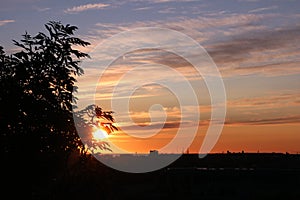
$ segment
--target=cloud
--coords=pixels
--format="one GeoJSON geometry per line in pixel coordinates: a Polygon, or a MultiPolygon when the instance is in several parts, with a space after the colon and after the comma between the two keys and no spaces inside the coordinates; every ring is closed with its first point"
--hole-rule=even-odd
{"type": "Polygon", "coordinates": [[[268,7],[264,7],[255,9],[248,11],[248,13],[255,13],[269,10],[273,10],[278,8],[278,6],[272,6],[268,7]]]}
{"type": "Polygon", "coordinates": [[[282,93],[284,94],[271,95],[259,97],[251,98],[246,98],[228,101],[228,103],[227,104],[229,108],[240,108],[259,109],[278,108],[282,107],[299,106],[300,104],[300,94],[298,93],[282,93]]]}
{"type": "Polygon", "coordinates": [[[84,11],[91,10],[95,10],[102,9],[106,7],[110,6],[110,4],[97,3],[95,4],[86,4],[69,8],[65,10],[64,11],[64,12],[69,14],[82,12],[84,11]]]}
{"type": "MultiPolygon", "coordinates": [[[[300,38],[300,26],[286,26],[272,27],[262,23],[265,21],[276,18],[281,16],[274,14],[237,14],[224,13],[211,16],[201,16],[194,18],[179,17],[167,20],[149,21],[138,21],[131,23],[121,23],[117,24],[107,23],[100,23],[96,24],[95,29],[90,32],[90,36],[92,44],[100,43],[103,40],[117,33],[139,27],[149,27],[153,26],[174,29],[190,36],[200,44],[204,44],[205,48],[211,56],[221,72],[222,76],[232,77],[242,75],[257,74],[265,76],[279,76],[300,73],[299,63],[300,45],[297,38],[300,38]]],[[[126,72],[132,67],[146,63],[157,63],[172,67],[177,70],[190,80],[194,77],[194,72],[186,61],[173,54],[160,51],[154,51],[152,52],[143,50],[136,52],[132,52],[122,58],[120,63],[106,73],[107,79],[101,83],[112,87],[114,82],[112,81],[126,72]]],[[[106,100],[108,97],[109,91],[105,91],[103,94],[106,100]]],[[[164,73],[165,78],[169,78],[172,74],[164,73]]],[[[120,44],[128,42],[125,38],[120,44]]],[[[163,41],[166,38],[160,37],[159,39],[163,41]]],[[[244,105],[237,105],[238,108],[244,105]]],[[[149,37],[149,35],[145,35],[145,38],[149,37]]],[[[152,38],[156,36],[150,35],[152,38]]],[[[171,79],[177,81],[177,79],[171,79]]]]}
{"type": "Polygon", "coordinates": [[[288,91],[290,92],[275,92],[269,93],[269,95],[257,97],[247,98],[241,98],[233,100],[229,100],[227,103],[228,113],[227,118],[225,124],[234,126],[251,125],[264,125],[287,124],[294,124],[300,122],[300,113],[298,108],[300,104],[300,94],[296,92],[288,91]]]}
{"type": "Polygon", "coordinates": [[[14,20],[0,20],[0,26],[6,25],[8,23],[12,23],[16,21],[14,20]]]}
{"type": "Polygon", "coordinates": [[[238,2],[259,2],[261,0],[238,0],[238,2]]]}
{"type": "Polygon", "coordinates": [[[177,2],[193,2],[198,0],[152,0],[148,2],[155,3],[162,3],[177,2]]]}
{"type": "Polygon", "coordinates": [[[300,26],[298,27],[283,28],[274,30],[269,29],[260,31],[255,31],[233,36],[231,40],[221,42],[208,46],[207,50],[221,70],[223,76],[229,76],[240,75],[261,74],[268,76],[279,76],[283,74],[287,75],[288,74],[300,73],[300,69],[299,67],[300,60],[298,56],[300,52],[300,45],[298,41],[300,37],[300,26]]]}
{"type": "Polygon", "coordinates": [[[227,121],[226,120],[225,125],[234,126],[253,125],[274,125],[291,124],[299,124],[300,120],[300,116],[298,115],[293,115],[295,116],[290,116],[273,118],[257,119],[241,121],[227,121]]]}
{"type": "Polygon", "coordinates": [[[218,56],[223,56],[229,57],[233,56],[236,57],[237,55],[243,57],[253,51],[258,51],[286,47],[286,46],[291,47],[291,44],[295,44],[300,36],[300,27],[295,27],[291,28],[278,30],[265,30],[258,32],[248,32],[247,34],[235,35],[232,40],[230,40],[210,46],[211,49],[209,53],[213,54],[218,60],[218,56]]]}
{"type": "Polygon", "coordinates": [[[149,6],[147,7],[141,7],[133,9],[135,11],[142,11],[151,9],[154,8],[149,6]]]}
{"type": "Polygon", "coordinates": [[[274,63],[264,64],[257,63],[256,65],[248,67],[234,67],[230,69],[225,69],[222,74],[225,76],[242,75],[249,75],[258,74],[266,76],[277,76],[292,75],[299,74],[300,72],[299,63],[300,65],[300,60],[295,60],[293,61],[275,61],[274,63]]]}
{"type": "MultiPolygon", "coordinates": [[[[260,21],[267,17],[271,17],[274,15],[250,14],[218,14],[218,16],[200,16],[195,18],[179,17],[172,19],[167,20],[145,21],[138,21],[131,23],[121,23],[117,24],[107,23],[96,23],[96,29],[90,33],[96,35],[101,35],[105,37],[109,37],[119,32],[132,29],[138,27],[159,27],[168,28],[186,33],[188,35],[195,37],[199,36],[200,34],[204,34],[208,33],[208,28],[215,28],[211,33],[215,33],[219,28],[228,27],[235,27],[239,30],[260,21]]],[[[174,8],[168,8],[168,10],[172,10],[174,8]]],[[[200,38],[196,38],[198,42],[200,38]]],[[[156,11],[161,13],[161,10],[156,11]]]]}
{"type": "MultiPolygon", "coordinates": [[[[186,128],[196,126],[198,126],[198,123],[186,122],[175,121],[171,121],[171,122],[160,123],[150,124],[152,125],[146,124],[144,125],[146,126],[139,124],[138,126],[144,127],[147,126],[151,126],[151,129],[161,129],[159,128],[166,129],[178,129],[181,125],[181,128],[186,128]]],[[[123,126],[119,128],[122,130],[122,127],[127,130],[138,132],[142,134],[144,132],[135,126],[130,125],[128,126],[123,126]]],[[[203,124],[207,125],[207,123],[205,121],[203,124]]],[[[202,123],[201,124],[202,126],[202,123]]]]}
{"type": "Polygon", "coordinates": [[[50,10],[52,9],[48,7],[44,7],[42,8],[37,6],[33,6],[33,9],[38,11],[39,12],[44,12],[50,10]]]}
{"type": "Polygon", "coordinates": [[[162,10],[159,10],[158,13],[167,14],[171,14],[176,12],[176,8],[169,7],[162,10]]]}

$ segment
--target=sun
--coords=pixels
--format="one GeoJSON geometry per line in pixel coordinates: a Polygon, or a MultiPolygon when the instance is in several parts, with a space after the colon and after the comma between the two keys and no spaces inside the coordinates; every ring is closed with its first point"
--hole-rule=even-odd
{"type": "Polygon", "coordinates": [[[98,128],[91,134],[93,134],[93,138],[97,140],[101,140],[109,137],[108,133],[104,130],[100,128],[98,128]]]}

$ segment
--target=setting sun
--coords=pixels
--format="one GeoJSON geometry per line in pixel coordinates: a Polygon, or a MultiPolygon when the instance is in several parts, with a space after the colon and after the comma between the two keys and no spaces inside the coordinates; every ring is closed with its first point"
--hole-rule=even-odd
{"type": "Polygon", "coordinates": [[[92,134],[93,134],[93,138],[97,140],[101,140],[107,138],[109,136],[107,132],[104,130],[99,128],[95,130],[92,134]]]}

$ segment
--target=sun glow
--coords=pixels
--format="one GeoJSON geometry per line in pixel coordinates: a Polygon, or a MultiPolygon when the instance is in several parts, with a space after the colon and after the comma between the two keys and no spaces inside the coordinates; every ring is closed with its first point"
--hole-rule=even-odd
{"type": "Polygon", "coordinates": [[[91,134],[93,134],[93,138],[97,140],[101,140],[109,137],[108,133],[104,130],[100,128],[98,128],[91,134]]]}

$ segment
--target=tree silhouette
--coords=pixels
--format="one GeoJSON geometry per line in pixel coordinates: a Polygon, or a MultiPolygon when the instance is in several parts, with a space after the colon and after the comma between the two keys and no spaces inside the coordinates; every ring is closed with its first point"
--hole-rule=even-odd
{"type": "Polygon", "coordinates": [[[81,110],[74,113],[74,120],[79,131],[80,132],[81,140],[85,144],[85,148],[82,149],[82,154],[86,154],[89,151],[93,153],[99,152],[99,150],[106,150],[111,151],[107,142],[97,140],[97,139],[93,138],[92,133],[94,128],[99,129],[99,128],[103,129],[109,134],[115,131],[119,131],[117,127],[113,125],[114,121],[114,119],[112,115],[114,113],[111,111],[102,111],[102,110],[99,106],[95,105],[90,105],[85,108],[81,110]]]}
{"type": "Polygon", "coordinates": [[[41,32],[33,37],[27,33],[23,34],[23,38],[20,42],[14,41],[14,44],[22,50],[7,57],[1,51],[1,102],[2,108],[1,115],[5,120],[6,131],[1,131],[5,137],[14,137],[9,139],[9,141],[14,141],[14,144],[5,145],[6,151],[19,151],[21,147],[23,152],[29,150],[32,152],[56,152],[65,151],[80,145],[71,124],[72,114],[72,102],[74,99],[73,92],[75,80],[74,75],[80,75],[84,72],[78,65],[81,58],[89,57],[88,55],[72,48],[73,45],[87,46],[89,43],[72,36],[77,27],[68,25],[65,26],[58,22],[49,22],[45,26],[49,33],[49,36],[41,32]]]}
{"type": "MultiPolygon", "coordinates": [[[[87,47],[90,43],[73,36],[77,29],[77,26],[64,25],[59,22],[51,21],[45,25],[47,33],[40,32],[34,36],[32,36],[26,32],[20,41],[13,40],[14,44],[18,47],[19,51],[11,55],[6,55],[2,47],[0,45],[0,87],[1,91],[0,95],[1,143],[1,153],[8,154],[17,153],[29,153],[31,155],[36,155],[44,153],[53,153],[62,157],[75,150],[82,154],[86,153],[85,147],[77,133],[73,120],[72,103],[76,103],[76,98],[73,93],[77,89],[75,85],[76,77],[83,74],[83,70],[79,66],[81,59],[88,58],[88,54],[81,52],[74,47],[79,46],[87,47]]],[[[113,122],[112,112],[102,112],[101,108],[97,107],[93,107],[98,116],[113,122]]],[[[118,130],[110,123],[104,125],[111,130],[118,130]]],[[[77,116],[77,123],[79,118],[84,123],[84,119],[77,116]]]]}
{"type": "MultiPolygon", "coordinates": [[[[79,65],[82,59],[89,58],[88,54],[82,52],[76,49],[76,45],[86,47],[89,43],[73,36],[78,27],[59,23],[51,21],[45,25],[46,33],[40,32],[33,37],[26,32],[20,41],[13,41],[19,51],[8,56],[0,45],[0,149],[2,169],[5,175],[1,177],[3,182],[10,183],[12,179],[20,181],[18,183],[14,182],[11,187],[23,187],[30,180],[33,188],[47,188],[54,184],[53,180],[57,180],[61,177],[68,177],[69,171],[67,164],[72,156],[76,158],[76,168],[81,170],[79,174],[87,168],[85,163],[90,157],[87,153],[89,148],[93,149],[110,150],[107,143],[88,141],[93,142],[91,146],[84,145],[84,138],[79,137],[76,127],[83,128],[80,130],[89,131],[93,121],[98,123],[109,132],[117,130],[113,123],[112,111],[104,111],[98,106],[92,105],[73,114],[72,107],[77,102],[73,92],[76,91],[76,77],[84,74],[79,65]],[[83,117],[88,114],[90,119],[83,117]]],[[[69,178],[61,178],[62,183],[68,182],[69,178]]],[[[35,189],[32,193],[39,191],[35,189]]],[[[9,183],[5,186],[10,187],[9,183]]]]}

